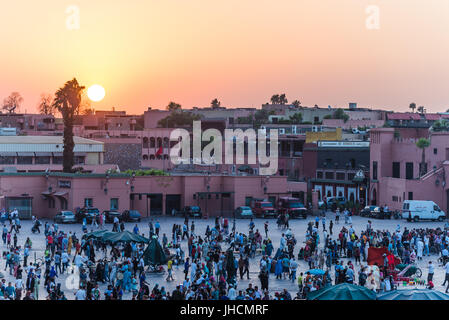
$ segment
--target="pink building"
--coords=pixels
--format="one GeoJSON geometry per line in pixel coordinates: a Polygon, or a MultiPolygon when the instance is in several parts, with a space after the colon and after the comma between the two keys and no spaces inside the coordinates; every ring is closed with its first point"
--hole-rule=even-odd
{"type": "Polygon", "coordinates": [[[87,205],[96,207],[100,210],[107,210],[112,208],[117,210],[134,209],[139,210],[143,217],[170,214],[173,209],[179,210],[185,205],[199,205],[204,213],[210,216],[222,215],[231,216],[234,209],[239,206],[248,205],[253,198],[262,198],[267,199],[275,203],[279,197],[288,195],[299,196],[304,196],[307,190],[306,183],[296,182],[289,182],[283,177],[207,175],[153,176],[133,177],[128,175],[43,173],[0,173],[1,206],[9,210],[17,208],[23,218],[28,218],[32,215],[40,217],[52,217],[60,210],[70,210],[87,205]]]}
{"type": "Polygon", "coordinates": [[[393,128],[379,128],[371,130],[370,161],[371,170],[370,197],[372,204],[381,205],[387,204],[390,208],[400,210],[404,200],[431,200],[435,202],[447,213],[449,208],[449,190],[445,183],[449,178],[449,132],[434,132],[429,135],[431,145],[425,149],[425,156],[427,173],[420,178],[419,174],[422,152],[416,145],[417,138],[400,138],[395,136],[393,128]]]}

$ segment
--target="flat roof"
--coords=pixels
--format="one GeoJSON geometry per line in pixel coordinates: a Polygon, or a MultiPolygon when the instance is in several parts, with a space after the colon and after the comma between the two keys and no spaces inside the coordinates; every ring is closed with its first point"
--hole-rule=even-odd
{"type": "MultiPolygon", "coordinates": [[[[63,144],[63,136],[0,136],[0,144],[63,144]]],[[[80,137],[74,136],[74,144],[86,144],[99,145],[104,144],[103,142],[84,138],[80,137]]]]}

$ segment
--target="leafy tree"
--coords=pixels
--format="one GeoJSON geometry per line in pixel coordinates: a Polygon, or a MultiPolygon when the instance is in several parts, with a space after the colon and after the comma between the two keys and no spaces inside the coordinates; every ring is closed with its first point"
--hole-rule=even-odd
{"type": "Polygon", "coordinates": [[[88,109],[84,109],[82,112],[83,115],[94,115],[95,113],[95,109],[93,108],[86,108],[88,109]]]}
{"type": "Polygon", "coordinates": [[[330,114],[326,115],[322,118],[325,119],[332,119],[332,115],[330,114]]]}
{"type": "Polygon", "coordinates": [[[301,107],[301,102],[298,100],[294,100],[292,103],[293,106],[297,108],[301,107]]]}
{"type": "Polygon", "coordinates": [[[273,94],[270,100],[272,104],[280,104],[280,96],[279,94],[275,94],[274,96],[273,94]]]}
{"type": "Polygon", "coordinates": [[[79,85],[77,80],[74,78],[71,80],[66,82],[65,85],[56,92],[53,104],[56,109],[60,112],[63,118],[64,127],[63,140],[64,145],[63,156],[63,172],[71,173],[74,163],[74,155],[73,148],[74,150],[73,128],[74,120],[77,110],[79,110],[82,98],[82,93],[85,87],[79,85]]]}
{"type": "Polygon", "coordinates": [[[56,109],[53,103],[53,99],[51,95],[43,93],[44,94],[41,94],[40,100],[38,104],[38,109],[40,114],[49,115],[54,115],[56,111],[56,109]]]}
{"type": "Polygon", "coordinates": [[[202,119],[201,115],[194,114],[188,111],[178,110],[171,113],[171,114],[164,118],[158,121],[158,127],[162,127],[173,128],[187,126],[192,126],[193,122],[194,121],[202,119]]]}
{"type": "Polygon", "coordinates": [[[22,104],[24,99],[22,97],[19,92],[12,92],[10,95],[3,100],[3,104],[2,108],[3,110],[7,110],[9,113],[13,113],[19,110],[21,105],[22,104]]]}
{"type": "Polygon", "coordinates": [[[290,123],[295,124],[300,124],[302,121],[302,114],[299,112],[298,112],[294,114],[289,117],[290,123]]]}
{"type": "Polygon", "coordinates": [[[345,113],[343,109],[340,108],[336,110],[333,114],[333,118],[336,119],[341,119],[345,121],[343,122],[347,122],[347,121],[349,118],[349,116],[345,113]]]}
{"type": "Polygon", "coordinates": [[[420,170],[420,177],[426,174],[426,170],[425,165],[426,165],[425,156],[425,149],[430,146],[430,142],[428,139],[424,138],[420,138],[416,143],[416,145],[418,148],[422,150],[422,156],[420,170]]]}
{"type": "Polygon", "coordinates": [[[177,103],[173,102],[169,102],[169,103],[166,108],[169,111],[177,111],[182,109],[181,105],[177,103]]]}
{"type": "Polygon", "coordinates": [[[211,103],[211,107],[215,109],[220,107],[221,106],[221,102],[216,98],[212,100],[211,103]]]}
{"type": "Polygon", "coordinates": [[[412,111],[413,113],[416,108],[416,103],[412,102],[413,103],[410,103],[409,107],[412,111]]]}
{"type": "Polygon", "coordinates": [[[432,131],[436,132],[445,131],[449,131],[449,121],[445,119],[441,119],[436,121],[435,121],[431,128],[432,131]]]}

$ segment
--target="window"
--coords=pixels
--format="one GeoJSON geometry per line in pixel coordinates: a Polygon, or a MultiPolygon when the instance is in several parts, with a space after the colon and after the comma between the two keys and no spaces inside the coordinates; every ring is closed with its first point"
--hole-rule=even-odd
{"type": "Polygon", "coordinates": [[[48,207],[51,208],[55,208],[55,201],[53,197],[49,197],[48,200],[49,200],[48,203],[48,207]]]}
{"type": "Polygon", "coordinates": [[[436,148],[434,148],[433,151],[434,154],[437,154],[438,153],[438,149],[436,148]]]}
{"type": "Polygon", "coordinates": [[[18,156],[17,159],[17,164],[32,164],[32,157],[28,156],[18,156]]]}
{"type": "Polygon", "coordinates": [[[406,165],[406,179],[413,179],[413,163],[411,162],[407,162],[406,165]]]}
{"type": "Polygon", "coordinates": [[[377,180],[377,169],[378,165],[377,161],[373,161],[373,177],[372,175],[373,180],[377,180]]]}
{"type": "Polygon", "coordinates": [[[421,163],[419,164],[420,174],[421,176],[421,173],[424,174],[428,173],[427,172],[427,163],[421,163]]]}
{"type": "Polygon", "coordinates": [[[352,181],[354,179],[355,173],[348,173],[348,178],[346,178],[350,181],[352,181]]]}
{"type": "Polygon", "coordinates": [[[87,207],[93,207],[93,199],[91,198],[85,198],[84,201],[84,206],[87,207]]]}
{"type": "Polygon", "coordinates": [[[111,198],[110,201],[110,209],[113,210],[118,210],[118,203],[119,199],[117,198],[111,198]]]}
{"type": "Polygon", "coordinates": [[[334,179],[334,172],[326,172],[325,175],[325,179],[332,180],[334,179]]]}
{"type": "Polygon", "coordinates": [[[83,156],[75,156],[74,159],[74,164],[85,164],[85,157],[83,156]]]}
{"type": "Polygon", "coordinates": [[[323,172],[321,171],[317,171],[317,179],[323,179],[323,172]]]}
{"type": "Polygon", "coordinates": [[[392,165],[392,177],[395,178],[400,178],[400,162],[393,162],[392,165]]]}
{"type": "Polygon", "coordinates": [[[336,180],[345,180],[345,173],[343,172],[337,172],[336,175],[336,180]]]}
{"type": "Polygon", "coordinates": [[[392,201],[394,202],[398,202],[398,197],[396,196],[392,196],[392,201]]]}
{"type": "Polygon", "coordinates": [[[283,169],[279,169],[279,175],[282,176],[284,175],[284,170],[283,169]]]}
{"type": "Polygon", "coordinates": [[[50,157],[48,156],[39,156],[35,157],[35,164],[50,164],[50,157]]]}
{"type": "Polygon", "coordinates": [[[408,200],[413,200],[413,192],[408,192],[408,200]]]}
{"type": "Polygon", "coordinates": [[[53,159],[53,164],[62,164],[63,162],[63,157],[54,156],[53,159]]]}
{"type": "Polygon", "coordinates": [[[14,164],[15,158],[14,156],[0,156],[0,164],[14,164]]]}

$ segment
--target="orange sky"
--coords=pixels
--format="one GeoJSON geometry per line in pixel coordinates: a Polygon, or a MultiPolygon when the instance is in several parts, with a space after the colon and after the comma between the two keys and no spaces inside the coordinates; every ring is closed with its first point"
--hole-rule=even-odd
{"type": "Polygon", "coordinates": [[[259,107],[274,93],[286,93],[289,100],[300,99],[304,105],[347,106],[347,102],[356,102],[362,106],[404,111],[412,101],[425,106],[430,113],[449,109],[449,1],[444,0],[151,0],[18,0],[0,2],[0,38],[2,42],[0,53],[0,99],[18,90],[25,99],[22,111],[34,112],[41,93],[52,93],[75,75],[82,85],[100,84],[106,88],[106,97],[102,102],[92,104],[97,110],[115,107],[131,113],[142,113],[147,107],[162,108],[171,100],[181,103],[185,108],[207,106],[215,96],[227,107],[259,107]],[[367,30],[365,7],[374,4],[380,7],[380,30],[367,30]],[[80,9],[80,29],[71,31],[66,28],[66,7],[77,4],[80,9]]]}

